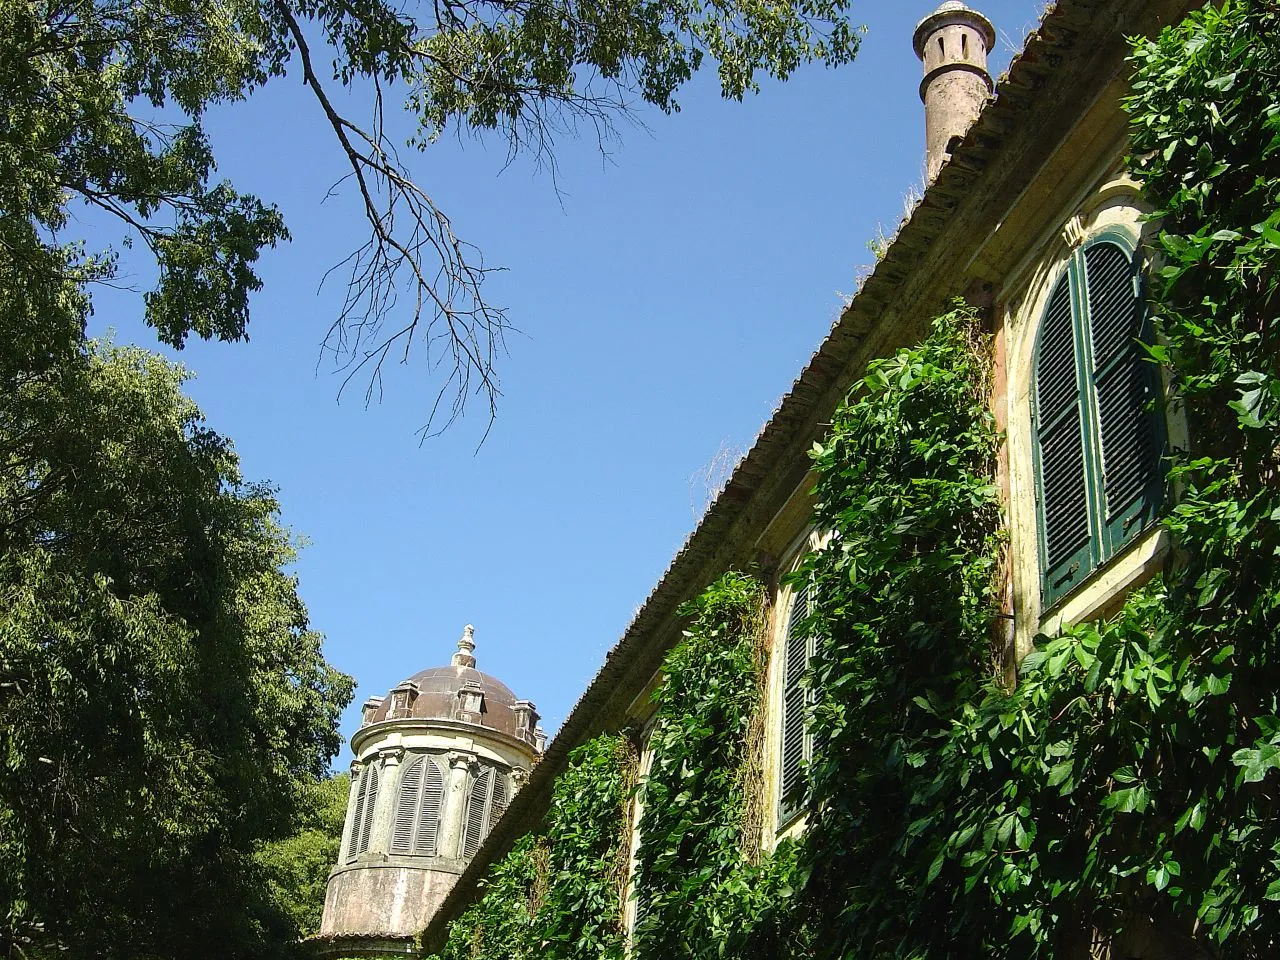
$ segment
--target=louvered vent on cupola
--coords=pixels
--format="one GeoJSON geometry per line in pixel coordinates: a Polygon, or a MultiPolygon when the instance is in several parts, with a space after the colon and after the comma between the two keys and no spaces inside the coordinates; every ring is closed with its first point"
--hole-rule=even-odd
{"type": "Polygon", "coordinates": [[[473,782],[467,808],[463,849],[463,855],[467,860],[475,855],[486,832],[487,810],[489,803],[493,774],[493,769],[486,767],[478,774],[473,782]]]}
{"type": "Polygon", "coordinates": [[[493,787],[491,809],[489,819],[490,828],[499,821],[508,806],[510,785],[507,776],[495,770],[495,778],[493,787]]]}
{"type": "Polygon", "coordinates": [[[348,860],[354,859],[358,854],[360,832],[363,824],[363,817],[367,802],[368,790],[369,768],[365,767],[361,772],[359,779],[350,835],[348,839],[347,852],[348,860]]]}
{"type": "Polygon", "coordinates": [[[443,776],[439,766],[431,757],[419,756],[406,767],[400,787],[391,852],[398,855],[436,856],[439,820],[443,797],[443,776]]]}
{"type": "Polygon", "coordinates": [[[369,849],[379,786],[379,770],[375,761],[370,761],[362,773],[357,795],[356,805],[348,847],[348,860],[352,860],[369,849]]]}
{"type": "Polygon", "coordinates": [[[426,757],[419,757],[407,765],[402,776],[391,849],[393,853],[409,855],[413,849],[414,834],[417,818],[417,808],[420,803],[424,769],[426,757]]]}
{"type": "Polygon", "coordinates": [[[438,856],[438,838],[440,817],[442,811],[444,791],[444,778],[439,763],[428,759],[423,790],[422,802],[419,807],[414,849],[415,854],[425,856],[438,856]]]}

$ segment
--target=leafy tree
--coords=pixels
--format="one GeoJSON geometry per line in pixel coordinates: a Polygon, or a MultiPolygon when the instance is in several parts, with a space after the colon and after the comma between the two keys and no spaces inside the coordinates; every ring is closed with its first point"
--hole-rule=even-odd
{"type": "Polygon", "coordinates": [[[288,918],[264,896],[251,853],[257,843],[284,835],[339,744],[336,715],[351,697],[351,681],[327,665],[287,567],[295,555],[270,489],[243,481],[230,443],[206,427],[195,405],[180,392],[183,371],[150,353],[78,341],[87,301],[73,278],[52,286],[13,270],[0,275],[0,330],[5,337],[0,354],[0,865],[0,957],[239,957],[259,955],[292,934],[288,918]]]}
{"type": "Polygon", "coordinates": [[[0,0],[0,270],[23,273],[34,297],[54,295],[68,278],[81,284],[114,276],[114,254],[93,257],[70,241],[71,214],[82,204],[117,217],[159,266],[157,285],[145,294],[145,316],[163,342],[180,347],[189,336],[234,340],[246,337],[249,294],[261,286],[255,265],[261,251],[289,237],[277,208],[214,178],[215,160],[202,123],[208,107],[244,100],[271,80],[299,71],[332,129],[372,232],[342,264],[350,270],[346,299],[325,341],[358,368],[368,366],[374,378],[388,356],[421,340],[441,381],[432,416],[457,417],[472,391],[486,398],[491,416],[498,389],[492,366],[508,325],[504,311],[486,300],[481,288],[490,269],[479,254],[455,235],[447,216],[408,172],[383,126],[385,96],[401,97],[418,124],[412,146],[423,150],[447,129],[500,132],[514,151],[527,148],[549,161],[556,135],[583,125],[605,136],[637,100],[676,111],[676,92],[708,58],[717,64],[724,96],[738,98],[755,89],[758,72],[783,79],[806,60],[838,65],[852,59],[859,39],[842,15],[848,0],[542,0],[460,0],[414,5],[364,0],[0,0]],[[373,103],[370,120],[357,122],[338,112],[330,86],[350,87],[373,103]]]}
{"type": "Polygon", "coordinates": [[[295,927],[297,938],[311,936],[319,932],[328,876],[338,858],[350,787],[350,776],[344,773],[323,781],[307,792],[306,803],[294,833],[264,845],[256,855],[272,901],[285,911],[295,927]]]}
{"type": "Polygon", "coordinates": [[[400,162],[383,126],[384,94],[401,96],[419,121],[415,147],[424,148],[446,129],[493,130],[547,158],[556,134],[585,121],[604,133],[635,97],[669,112],[678,89],[710,56],[730,98],[754,89],[757,70],[783,79],[803,61],[847,62],[858,46],[838,0],[773,5],[762,0],[549,0],[456,0],[409,10],[380,0],[0,0],[0,764],[0,955],[8,957],[244,957],[268,955],[314,920],[312,861],[289,860],[289,838],[326,822],[311,794],[337,748],[336,715],[351,695],[350,681],[327,666],[287,568],[294,555],[271,489],[244,481],[230,442],[209,429],[181,390],[182,370],[148,353],[85,341],[94,286],[116,277],[116,251],[90,251],[74,235],[77,213],[91,207],[117,218],[158,267],[156,285],[143,296],[144,315],[162,341],[180,349],[188,337],[244,339],[258,256],[289,236],[278,209],[219,180],[202,119],[210,107],[244,100],[269,81],[300,70],[337,139],[370,223],[370,238],[347,259],[351,282],[329,342],[375,372],[392,349],[420,339],[446,352],[438,405],[451,421],[475,387],[492,407],[497,390],[492,363],[508,321],[480,290],[489,269],[400,162]],[[357,124],[334,108],[330,82],[371,94],[372,121],[357,124]]]}

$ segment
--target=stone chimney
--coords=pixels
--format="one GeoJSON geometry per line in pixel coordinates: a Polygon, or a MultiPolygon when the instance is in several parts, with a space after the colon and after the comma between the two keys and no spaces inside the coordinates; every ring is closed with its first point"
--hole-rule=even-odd
{"type": "Polygon", "coordinates": [[[916,55],[923,61],[924,77],[920,86],[920,94],[925,106],[927,178],[931,182],[949,156],[954,139],[962,138],[995,88],[987,66],[987,56],[995,41],[994,27],[986,17],[958,0],[947,0],[917,25],[913,40],[916,55]]]}

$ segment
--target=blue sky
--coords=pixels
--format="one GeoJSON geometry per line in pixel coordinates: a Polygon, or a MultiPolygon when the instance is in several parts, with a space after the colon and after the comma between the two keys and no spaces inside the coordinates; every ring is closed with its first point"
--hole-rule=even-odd
{"type": "MultiPolygon", "coordinates": [[[[499,367],[503,393],[497,422],[477,453],[486,422],[480,407],[442,436],[418,443],[431,389],[422,360],[389,369],[382,401],[365,408],[361,382],[338,402],[341,377],[320,357],[319,344],[339,308],[341,288],[332,280],[317,293],[324,271],[362,241],[365,228],[348,190],[320,203],[343,169],[329,130],[297,76],[273,83],[247,103],[213,113],[209,123],[222,177],[281,206],[295,240],[265,256],[247,344],[192,344],[177,357],[198,376],[188,387],[214,428],[234,439],[247,476],[278,485],[286,524],[310,541],[296,567],[315,627],[326,634],[326,656],[360,684],[342,725],[347,737],[357,728],[359,703],[420,668],[446,662],[465,623],[475,624],[478,665],[538,704],[549,732],[558,727],[696,522],[706,497],[705,473],[718,458],[743,452],[822,338],[871,256],[866,241],[895,230],[907,191],[922,178],[924,125],[911,32],[932,3],[855,0],[851,18],[868,27],[857,62],[836,72],[813,67],[740,103],[721,101],[712,71],[683,90],[679,114],[642,113],[647,129],[622,127],[606,158],[592,137],[560,141],[557,183],[526,159],[508,165],[505,143],[445,137],[410,161],[416,177],[488,261],[508,268],[487,286],[522,333],[510,336],[499,367]]],[[[992,67],[1001,71],[1044,5],[1030,0],[989,0],[981,6],[1000,32],[992,67]]],[[[93,330],[155,348],[154,337],[137,323],[140,297],[99,296],[93,330]]]]}

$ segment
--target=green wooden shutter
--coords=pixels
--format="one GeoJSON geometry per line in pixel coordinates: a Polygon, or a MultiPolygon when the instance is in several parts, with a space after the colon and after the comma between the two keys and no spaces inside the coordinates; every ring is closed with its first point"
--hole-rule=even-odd
{"type": "Polygon", "coordinates": [[[391,851],[398,854],[411,854],[413,850],[414,831],[421,794],[425,757],[418,757],[408,765],[402,777],[397,804],[391,851]]]}
{"type": "Polygon", "coordinates": [[[1039,334],[1035,364],[1033,414],[1036,454],[1035,460],[1042,542],[1042,596],[1046,608],[1078,583],[1091,569],[1095,552],[1090,526],[1090,496],[1086,463],[1086,437],[1081,399],[1082,387],[1069,274],[1063,274],[1052,291],[1039,334]]]}
{"type": "Polygon", "coordinates": [[[1129,538],[1153,522],[1161,501],[1163,429],[1157,404],[1158,372],[1141,348],[1144,314],[1137,264],[1126,250],[1114,242],[1102,241],[1085,248],[1083,260],[1092,355],[1091,370],[1096,400],[1101,483],[1105,507],[1101,525],[1106,557],[1116,552],[1129,538]]]}
{"type": "Polygon", "coordinates": [[[809,586],[806,585],[795,592],[788,619],[784,642],[781,757],[780,770],[779,821],[790,818],[797,810],[797,792],[802,781],[806,747],[806,693],[801,682],[808,665],[808,640],[801,628],[809,610],[809,586]]]}
{"type": "Polygon", "coordinates": [[[475,855],[487,830],[486,815],[493,772],[491,768],[486,768],[474,779],[467,809],[463,849],[464,858],[469,859],[475,855]]]}
{"type": "Polygon", "coordinates": [[[439,763],[427,758],[421,804],[419,805],[413,853],[433,857],[438,855],[437,847],[439,824],[444,792],[444,778],[439,763]]]}

